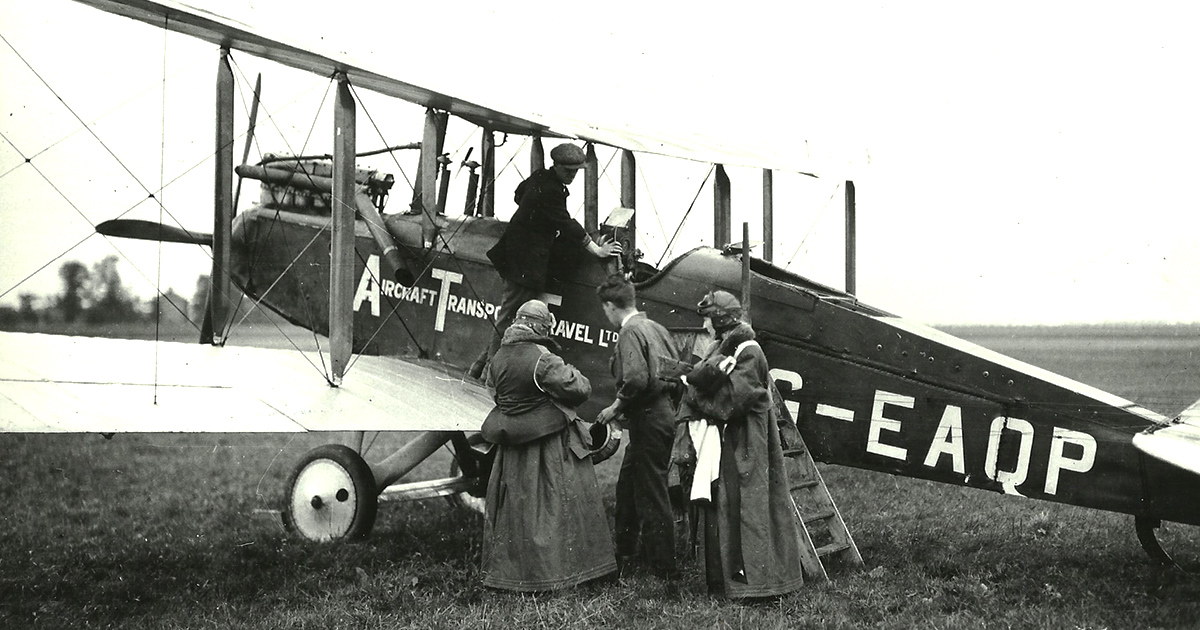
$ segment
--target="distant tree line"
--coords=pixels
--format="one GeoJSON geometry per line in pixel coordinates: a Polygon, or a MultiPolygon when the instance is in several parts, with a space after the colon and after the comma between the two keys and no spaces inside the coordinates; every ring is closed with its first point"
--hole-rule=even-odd
{"type": "Polygon", "coordinates": [[[47,297],[26,293],[18,294],[18,307],[0,306],[0,327],[36,327],[40,325],[100,325],[122,323],[155,322],[173,324],[200,323],[207,302],[208,276],[201,276],[197,279],[194,296],[190,301],[169,288],[157,298],[143,300],[132,294],[122,281],[118,268],[118,256],[111,255],[89,266],[74,260],[63,262],[58,271],[62,289],[60,293],[47,297]]]}

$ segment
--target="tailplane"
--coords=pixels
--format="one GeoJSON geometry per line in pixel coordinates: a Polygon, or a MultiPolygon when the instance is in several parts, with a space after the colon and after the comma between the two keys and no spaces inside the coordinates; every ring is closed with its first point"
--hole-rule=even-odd
{"type": "Polygon", "coordinates": [[[1153,427],[1137,434],[1133,438],[1134,446],[1148,455],[1198,475],[1200,475],[1200,399],[1182,411],[1173,421],[1153,427]]]}

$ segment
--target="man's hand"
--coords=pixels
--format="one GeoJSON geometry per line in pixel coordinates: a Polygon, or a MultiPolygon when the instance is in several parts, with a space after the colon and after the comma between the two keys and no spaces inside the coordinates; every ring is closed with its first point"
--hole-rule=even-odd
{"type": "Polygon", "coordinates": [[[596,419],[596,423],[603,424],[608,424],[616,419],[620,415],[620,411],[618,401],[614,401],[611,405],[601,410],[596,419]]]}
{"type": "Polygon", "coordinates": [[[610,236],[606,235],[601,235],[598,242],[591,243],[592,247],[588,249],[596,256],[601,259],[606,258],[623,253],[623,248],[620,243],[610,236]]]}

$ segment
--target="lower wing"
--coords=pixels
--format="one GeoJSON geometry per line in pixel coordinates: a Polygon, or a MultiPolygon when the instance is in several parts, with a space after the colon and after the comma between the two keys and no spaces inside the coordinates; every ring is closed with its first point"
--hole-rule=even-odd
{"type": "Polygon", "coordinates": [[[331,386],[322,371],[326,358],[319,353],[303,354],[294,350],[208,346],[195,344],[0,332],[0,432],[63,433],[196,432],[405,431],[477,430],[493,404],[485,388],[442,370],[440,364],[374,356],[357,356],[338,388],[331,386]]]}

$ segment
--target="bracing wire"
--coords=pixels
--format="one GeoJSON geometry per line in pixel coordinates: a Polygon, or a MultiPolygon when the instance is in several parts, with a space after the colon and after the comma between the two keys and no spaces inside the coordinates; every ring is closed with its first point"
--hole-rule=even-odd
{"type": "Polygon", "coordinates": [[[154,194],[96,133],[49,83],[12,45],[1,33],[0,38],[37,78],[66,109],[76,120],[101,146],[114,160],[150,198],[154,198],[154,194]]]}
{"type": "MultiPolygon", "coordinates": [[[[161,89],[160,142],[159,196],[159,226],[163,225],[164,205],[162,199],[164,192],[165,167],[166,127],[166,102],[168,35],[169,17],[164,17],[163,26],[162,77],[161,89]]],[[[161,298],[162,262],[162,241],[158,240],[156,251],[157,265],[155,282],[156,294],[154,299],[155,319],[154,354],[154,388],[153,400],[157,405],[159,356],[159,342],[161,334],[161,298]]]]}
{"type": "MultiPolygon", "coordinates": [[[[86,126],[93,126],[113,113],[123,108],[157,87],[157,82],[149,85],[140,92],[92,119],[86,126]]],[[[68,140],[84,130],[82,126],[77,128],[51,143],[35,153],[27,157],[25,161],[31,161],[50,151],[55,147],[68,140]]],[[[194,61],[179,69],[166,78],[170,79],[191,70],[194,65],[199,64],[201,60],[198,56],[194,61]]],[[[25,163],[21,163],[0,174],[1,179],[20,168],[25,163]]]]}
{"type": "MultiPolygon", "coordinates": [[[[287,270],[292,268],[298,259],[316,240],[324,231],[318,231],[290,263],[284,273],[256,300],[252,302],[254,309],[261,309],[261,303],[278,284],[285,275],[287,270]]],[[[305,356],[306,360],[328,380],[329,378],[324,367],[324,362],[322,354],[322,366],[318,367],[299,347],[295,342],[272,318],[271,323],[293,348],[305,356]]],[[[271,125],[283,140],[288,150],[295,153],[272,113],[270,109],[264,106],[260,100],[261,109],[271,125]]],[[[229,59],[231,66],[235,67],[242,80],[239,84],[239,91],[243,104],[243,108],[248,111],[244,94],[241,90],[241,83],[248,83],[248,79],[236,61],[231,53],[229,59]]],[[[258,264],[265,249],[257,246],[259,241],[255,241],[256,246],[250,258],[249,267],[252,271],[258,264]]],[[[314,89],[317,84],[302,92],[279,108],[274,113],[280,112],[294,104],[314,89]]],[[[309,302],[309,294],[305,291],[303,282],[299,282],[307,317],[311,320],[313,316],[309,302]]],[[[280,213],[277,208],[274,217],[270,223],[264,241],[270,238],[279,222],[280,213]]],[[[229,326],[229,332],[239,327],[249,316],[254,311],[248,311],[241,319],[229,326]]],[[[319,115],[327,96],[331,83],[326,83],[326,91],[318,110],[314,117],[314,128],[316,119],[319,115]]],[[[239,310],[246,296],[243,291],[234,309],[235,313],[239,310]]],[[[280,231],[285,242],[285,248],[291,249],[285,231],[280,231]]],[[[314,340],[319,352],[321,343],[313,330],[314,340]]],[[[257,147],[259,138],[255,136],[254,141],[257,147]]],[[[304,142],[306,147],[312,132],[304,142]]],[[[261,155],[261,147],[259,149],[261,155]]]]}
{"type": "MultiPolygon", "coordinates": [[[[297,154],[302,154],[310,141],[315,130],[316,124],[333,84],[332,80],[326,83],[326,88],[316,112],[313,117],[313,121],[299,153],[297,154]]],[[[301,301],[305,310],[305,314],[309,321],[313,321],[313,317],[310,294],[307,290],[303,281],[298,281],[301,294],[303,299],[301,301]]],[[[324,354],[320,352],[320,340],[314,328],[312,334],[314,342],[317,347],[321,363],[321,371],[325,378],[329,381],[328,368],[325,364],[324,354]]],[[[275,121],[268,108],[262,107],[268,119],[280,134],[281,137],[285,137],[275,121]]],[[[263,250],[256,247],[255,251],[251,258],[250,268],[255,267],[259,260],[263,250]]],[[[285,248],[291,251],[286,230],[281,230],[280,234],[284,240],[285,248]]],[[[232,320],[224,324],[226,328],[225,338],[228,338],[228,332],[232,332],[234,323],[232,320]]],[[[234,308],[235,314],[246,297],[243,291],[234,308]]],[[[319,230],[301,253],[308,248],[324,230],[319,230]]],[[[301,172],[311,179],[312,173],[306,168],[302,167],[301,172]]],[[[273,231],[274,226],[278,219],[280,211],[276,210],[276,221],[272,221],[271,230],[273,231]]],[[[296,263],[295,258],[289,265],[289,269],[296,263]]],[[[244,322],[246,318],[245,315],[238,323],[244,322]]],[[[261,303],[262,297],[255,304],[261,303]]],[[[289,151],[292,150],[289,144],[288,146],[289,151]]],[[[225,269],[222,273],[229,273],[225,269]]],[[[292,343],[289,337],[289,343],[292,343]]],[[[280,279],[284,276],[281,274],[280,279]]],[[[277,324],[275,328],[279,328],[277,324]]]]}
{"type": "Polygon", "coordinates": [[[710,168],[701,182],[694,197],[671,238],[664,250],[664,252],[655,265],[657,267],[661,266],[663,260],[672,252],[675,241],[691,213],[694,208],[695,204],[703,190],[705,185],[715,170],[715,165],[711,165],[710,168]]]}
{"type": "Polygon", "coordinates": [[[803,247],[808,239],[815,230],[817,224],[828,209],[829,203],[837,193],[843,184],[839,181],[835,186],[829,198],[826,202],[822,210],[817,216],[812,223],[785,266],[785,268],[790,266],[797,255],[803,247]]]}
{"type": "MultiPolygon", "coordinates": [[[[12,286],[0,293],[0,299],[18,288],[31,278],[62,258],[98,233],[93,231],[82,239],[67,248],[27,275],[12,286]]],[[[27,162],[32,169],[71,207],[86,221],[87,217],[75,204],[37,165],[31,162],[27,162]]],[[[150,278],[128,258],[123,251],[108,239],[113,247],[147,282],[151,282],[150,278]]],[[[20,149],[7,136],[0,132],[0,136],[20,155],[24,156],[20,149]]],[[[177,311],[179,307],[168,300],[177,311]]],[[[139,201],[134,207],[143,203],[139,201]]],[[[132,207],[125,212],[132,211],[132,207]]]]}
{"type": "MultiPolygon", "coordinates": [[[[395,300],[387,316],[380,318],[380,322],[368,339],[365,345],[369,345],[382,331],[387,322],[394,317],[404,303],[402,300],[395,300]]],[[[356,90],[352,84],[351,89],[356,99],[374,128],[381,141],[387,144],[387,140],[358,95],[356,90]]],[[[452,233],[448,236],[439,230],[438,236],[444,247],[449,247],[449,242],[468,224],[464,221],[459,221],[452,233]]],[[[463,268],[460,260],[453,258],[464,278],[466,287],[476,299],[482,301],[480,294],[468,277],[463,268]]],[[[424,356],[426,352],[419,342],[417,338],[402,317],[396,317],[417,348],[419,353],[424,356]]],[[[418,280],[424,277],[432,270],[433,262],[432,257],[414,280],[413,288],[418,280]]],[[[468,136],[459,146],[453,154],[457,155],[470,139],[468,136]]],[[[346,368],[347,373],[358,360],[355,356],[346,368]]],[[[371,280],[379,286],[379,279],[372,274],[371,280]]],[[[371,273],[364,260],[365,273],[371,273]]],[[[494,329],[495,322],[489,320],[494,329]]],[[[430,211],[422,207],[423,212],[430,211]]]]}
{"type": "MultiPolygon", "coordinates": [[[[110,155],[114,160],[124,168],[143,190],[147,191],[147,199],[155,199],[158,203],[160,211],[160,224],[161,222],[161,213],[165,213],[169,217],[186,232],[190,233],[172,213],[159,201],[158,196],[166,187],[188,174],[212,157],[212,155],[207,156],[181,173],[170,181],[165,183],[161,183],[158,191],[152,192],[145,186],[115,154],[82,119],[45,79],[35,70],[29,64],[14,48],[14,52],[30,70],[42,83],[63,105],[81,125],[80,129],[86,129],[93,137],[110,155]]],[[[24,158],[24,162],[30,165],[56,192],[62,198],[90,225],[94,226],[90,219],[80,210],[78,206],[69,199],[65,193],[38,168],[32,163],[33,157],[24,155],[11,139],[4,137],[5,141],[9,143],[24,158]]],[[[7,294],[22,284],[34,275],[60,259],[96,233],[93,232],[56,256],[24,279],[5,291],[0,297],[7,294]]],[[[121,248],[116,246],[111,239],[107,239],[114,248],[132,267],[141,276],[156,287],[156,297],[165,297],[159,287],[161,282],[152,280],[127,256],[121,248]]],[[[194,328],[199,329],[174,301],[168,299],[167,303],[184,317],[194,328]]],[[[119,214],[115,218],[121,218],[145,201],[145,198],[119,214]]],[[[165,180],[165,170],[160,170],[160,180],[165,180]]],[[[290,105],[298,100],[302,95],[285,105],[290,105]]],[[[4,39],[5,43],[12,49],[11,43],[4,39]]],[[[164,76],[161,80],[165,83],[166,77],[164,70],[164,76]]],[[[165,103],[164,104],[164,124],[165,128],[165,103]]],[[[165,102],[165,85],[163,85],[164,97],[165,102]]],[[[165,159],[161,162],[165,165],[165,159]]],[[[0,39],[4,38],[1,34],[0,39]]]]}
{"type": "Polygon", "coordinates": [[[666,234],[665,227],[662,222],[661,215],[656,206],[650,186],[648,185],[649,179],[647,178],[641,163],[637,162],[636,167],[640,176],[640,180],[647,183],[645,186],[646,193],[650,201],[650,208],[654,215],[659,226],[664,241],[668,238],[666,234]]]}
{"type": "MultiPolygon", "coordinates": [[[[34,69],[19,51],[15,49],[9,41],[0,34],[0,38],[26,66],[30,71],[81,125],[72,135],[82,129],[88,131],[92,136],[147,194],[147,199],[156,199],[156,195],[162,191],[151,192],[141,180],[137,178],[112,150],[79,115],[58,93],[41,74],[34,69]]],[[[66,194],[37,167],[32,161],[34,157],[43,153],[49,149],[44,149],[34,156],[26,156],[6,135],[4,139],[24,158],[24,163],[30,165],[47,183],[61,197],[90,225],[94,228],[95,224],[68,198],[66,194]]],[[[114,249],[144,278],[156,287],[156,294],[162,293],[158,289],[159,283],[151,281],[147,275],[119,248],[113,245],[114,249]]],[[[4,292],[0,297],[8,293],[25,282],[37,272],[35,272],[4,292]]],[[[134,209],[144,201],[143,199],[126,210],[115,218],[120,218],[134,209]]],[[[39,271],[68,253],[70,248],[41,267],[39,271]]],[[[165,211],[178,223],[177,219],[159,202],[160,211],[165,211]]],[[[71,248],[76,247],[87,239],[83,239],[71,248]]],[[[179,310],[177,304],[172,306],[179,310]]],[[[111,239],[107,240],[112,244],[111,239]]]]}

